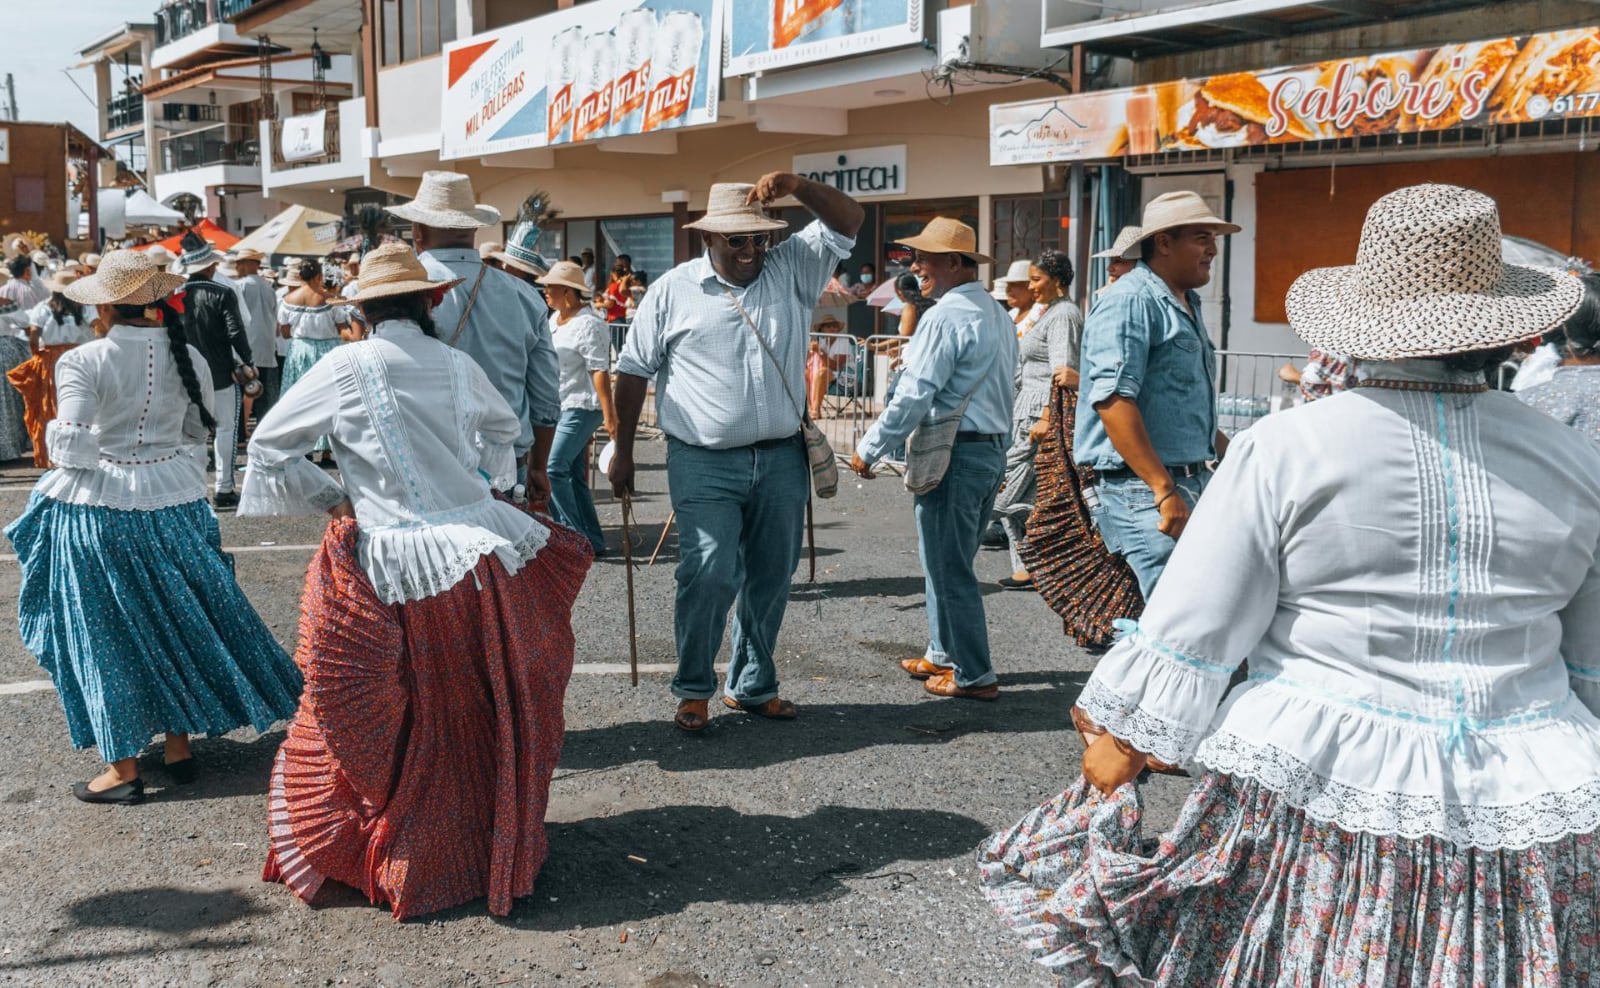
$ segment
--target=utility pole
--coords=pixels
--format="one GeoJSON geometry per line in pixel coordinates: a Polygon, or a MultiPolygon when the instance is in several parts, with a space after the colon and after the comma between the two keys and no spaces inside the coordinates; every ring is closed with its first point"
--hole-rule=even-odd
{"type": "Polygon", "coordinates": [[[16,102],[14,80],[13,75],[7,71],[4,81],[4,99],[0,103],[0,111],[4,111],[5,119],[13,121],[19,120],[19,114],[16,102]]]}

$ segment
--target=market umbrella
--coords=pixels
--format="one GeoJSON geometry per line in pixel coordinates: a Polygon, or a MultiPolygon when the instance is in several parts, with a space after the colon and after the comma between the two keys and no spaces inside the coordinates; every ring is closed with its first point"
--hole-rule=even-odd
{"type": "MultiPolygon", "coordinates": [[[[239,238],[230,234],[207,219],[203,219],[192,228],[195,233],[221,250],[227,250],[239,243],[239,238]]],[[[158,242],[140,246],[134,249],[145,250],[155,246],[161,246],[176,255],[182,253],[181,242],[187,231],[181,232],[158,242]]]]}
{"type": "Polygon", "coordinates": [[[135,189],[125,200],[123,207],[123,219],[127,226],[148,226],[167,227],[187,223],[187,217],[181,212],[163,205],[157,201],[142,189],[135,189]]]}
{"type": "Polygon", "coordinates": [[[332,252],[339,242],[340,216],[296,205],[278,214],[238,243],[238,249],[255,249],[267,255],[291,255],[305,257],[322,257],[332,252]]]}
{"type": "Polygon", "coordinates": [[[864,300],[868,305],[879,308],[885,308],[898,301],[894,279],[888,279],[877,286],[864,300]]]}

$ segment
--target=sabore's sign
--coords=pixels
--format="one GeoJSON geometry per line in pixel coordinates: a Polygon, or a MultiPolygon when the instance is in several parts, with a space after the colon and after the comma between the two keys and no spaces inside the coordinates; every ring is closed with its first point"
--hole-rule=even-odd
{"type": "Polygon", "coordinates": [[[906,194],[907,189],[906,146],[896,145],[794,156],[793,173],[852,195],[879,196],[906,194]]]}

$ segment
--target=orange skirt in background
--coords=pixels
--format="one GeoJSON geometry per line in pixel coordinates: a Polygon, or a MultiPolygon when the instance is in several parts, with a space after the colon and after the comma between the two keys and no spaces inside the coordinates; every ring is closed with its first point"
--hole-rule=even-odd
{"type": "Polygon", "coordinates": [[[43,346],[28,360],[7,372],[7,378],[24,398],[24,423],[32,444],[34,466],[48,468],[50,464],[45,442],[46,426],[56,417],[57,407],[54,383],[54,368],[61,355],[75,348],[76,343],[43,346]]]}

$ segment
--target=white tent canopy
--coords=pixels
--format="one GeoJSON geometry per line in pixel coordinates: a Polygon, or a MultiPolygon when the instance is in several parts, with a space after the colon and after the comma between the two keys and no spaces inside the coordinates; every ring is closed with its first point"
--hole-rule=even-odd
{"type": "MultiPolygon", "coordinates": [[[[123,220],[127,226],[152,226],[163,227],[172,226],[186,222],[186,216],[177,210],[164,206],[142,189],[135,189],[131,194],[127,195],[122,205],[123,220]]],[[[121,195],[115,190],[109,190],[112,194],[121,195]]]]}

